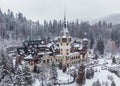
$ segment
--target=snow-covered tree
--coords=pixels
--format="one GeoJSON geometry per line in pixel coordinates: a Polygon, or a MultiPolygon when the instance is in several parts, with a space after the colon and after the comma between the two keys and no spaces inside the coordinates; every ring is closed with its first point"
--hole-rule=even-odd
{"type": "Polygon", "coordinates": [[[1,61],[1,64],[0,62],[1,66],[0,71],[1,75],[0,80],[3,81],[1,80],[7,81],[5,80],[6,78],[8,82],[12,82],[13,82],[13,78],[14,70],[11,58],[8,57],[6,51],[6,50],[1,49],[0,54],[1,59],[0,57],[1,61]],[[10,81],[8,81],[8,80],[9,80],[10,81]]]}
{"type": "Polygon", "coordinates": [[[99,80],[100,79],[97,79],[96,84],[96,86],[101,86],[101,84],[99,80]]]}
{"type": "Polygon", "coordinates": [[[51,77],[53,81],[53,84],[57,84],[57,76],[58,78],[56,66],[54,62],[53,62],[51,66],[51,74],[52,72],[51,77]]]}
{"type": "Polygon", "coordinates": [[[112,63],[116,64],[114,63],[116,63],[116,58],[114,56],[112,59],[112,63]]]}
{"type": "Polygon", "coordinates": [[[85,67],[83,63],[82,64],[81,63],[78,71],[78,75],[76,80],[79,85],[81,85],[85,84],[86,79],[85,74],[85,67]]]}
{"type": "Polygon", "coordinates": [[[15,77],[14,86],[20,86],[24,85],[23,81],[24,83],[23,77],[23,73],[21,69],[19,68],[17,68],[15,77]]]}
{"type": "Polygon", "coordinates": [[[86,78],[89,79],[93,78],[94,74],[94,70],[91,68],[92,69],[87,69],[86,74],[86,78]]]}
{"type": "Polygon", "coordinates": [[[1,81],[0,86],[11,86],[13,83],[11,80],[9,75],[7,75],[3,78],[5,79],[2,79],[2,83],[1,81]]]}
{"type": "Polygon", "coordinates": [[[61,68],[62,70],[62,62],[59,62],[59,66],[58,64],[60,70],[61,68]]]}
{"type": "Polygon", "coordinates": [[[115,82],[113,80],[111,83],[111,86],[116,86],[115,82]]]}
{"type": "Polygon", "coordinates": [[[33,78],[31,74],[30,68],[26,66],[23,70],[23,77],[24,75],[23,79],[25,84],[25,86],[32,86],[33,80],[33,78]]]}
{"type": "Polygon", "coordinates": [[[65,64],[62,69],[63,72],[66,72],[67,69],[65,64]]]}
{"type": "Polygon", "coordinates": [[[92,31],[91,30],[90,37],[90,49],[92,49],[94,44],[94,40],[92,31]]]}
{"type": "Polygon", "coordinates": [[[101,84],[99,80],[98,78],[96,82],[93,82],[92,86],[101,86],[101,84]]]}
{"type": "Polygon", "coordinates": [[[97,42],[97,50],[98,50],[100,54],[104,54],[104,43],[102,39],[100,38],[97,42]]]}

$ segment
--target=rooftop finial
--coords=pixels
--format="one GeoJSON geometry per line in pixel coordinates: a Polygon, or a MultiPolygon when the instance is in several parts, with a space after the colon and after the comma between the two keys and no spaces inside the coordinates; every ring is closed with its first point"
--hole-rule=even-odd
{"type": "Polygon", "coordinates": [[[64,28],[66,28],[66,6],[64,9],[64,28]]]}

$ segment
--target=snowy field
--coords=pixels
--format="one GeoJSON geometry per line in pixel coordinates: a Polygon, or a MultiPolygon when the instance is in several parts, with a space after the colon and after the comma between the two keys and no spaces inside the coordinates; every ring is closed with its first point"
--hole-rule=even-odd
{"type": "MultiPolygon", "coordinates": [[[[99,59],[99,64],[100,64],[100,66],[94,67],[95,70],[97,70],[97,72],[96,71],[94,77],[92,79],[86,79],[86,82],[85,85],[82,86],[92,86],[93,82],[96,82],[98,78],[101,84],[101,86],[105,86],[103,83],[108,83],[108,86],[111,86],[111,80],[110,79],[108,79],[109,76],[112,76],[113,77],[113,80],[115,82],[116,86],[120,86],[120,78],[116,75],[115,74],[108,71],[107,69],[106,70],[102,70],[101,66],[104,62],[108,62],[107,66],[112,66],[111,63],[112,63],[111,59],[110,60],[105,60],[105,59],[99,59]]],[[[71,85],[60,85],[60,86],[79,86],[79,85],[77,85],[77,83],[75,82],[72,84],[71,85]]],[[[114,65],[113,65],[114,66],[114,65]]],[[[63,77],[64,78],[64,77],[63,77]]],[[[59,85],[58,85],[59,86],[59,85]]]]}

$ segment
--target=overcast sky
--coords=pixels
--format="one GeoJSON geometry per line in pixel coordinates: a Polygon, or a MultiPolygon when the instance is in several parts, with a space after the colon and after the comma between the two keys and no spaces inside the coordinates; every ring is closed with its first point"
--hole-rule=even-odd
{"type": "Polygon", "coordinates": [[[9,9],[16,13],[18,12],[22,12],[28,19],[31,19],[35,21],[40,20],[40,22],[43,22],[44,19],[49,20],[57,19],[58,20],[63,19],[64,11],[64,6],[66,7],[67,19],[68,20],[72,21],[78,18],[81,20],[91,20],[104,16],[111,14],[118,13],[120,13],[120,0],[0,0],[0,7],[2,10],[3,11],[7,11],[7,9],[9,9]]]}

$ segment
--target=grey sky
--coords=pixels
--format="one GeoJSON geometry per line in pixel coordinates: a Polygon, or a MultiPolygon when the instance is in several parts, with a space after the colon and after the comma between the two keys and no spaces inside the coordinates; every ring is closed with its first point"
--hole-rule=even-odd
{"type": "Polygon", "coordinates": [[[64,11],[64,6],[66,6],[67,15],[67,19],[70,20],[76,20],[74,19],[79,18],[81,20],[91,20],[104,16],[115,13],[120,13],[120,0],[0,0],[0,7],[2,10],[3,11],[7,11],[7,9],[9,9],[15,12],[15,13],[20,12],[21,12],[29,19],[31,19],[35,21],[40,20],[40,22],[43,22],[44,19],[50,20],[51,19],[56,19],[58,20],[63,19],[64,11]]]}

